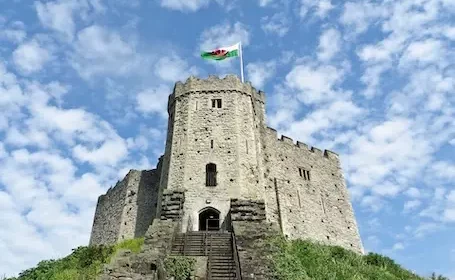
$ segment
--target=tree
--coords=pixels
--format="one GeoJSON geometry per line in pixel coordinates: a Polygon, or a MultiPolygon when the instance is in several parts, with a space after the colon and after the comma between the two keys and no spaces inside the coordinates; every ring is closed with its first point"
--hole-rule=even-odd
{"type": "Polygon", "coordinates": [[[450,279],[444,276],[440,275],[435,275],[437,274],[433,272],[429,279],[432,280],[450,280],[450,279]]]}

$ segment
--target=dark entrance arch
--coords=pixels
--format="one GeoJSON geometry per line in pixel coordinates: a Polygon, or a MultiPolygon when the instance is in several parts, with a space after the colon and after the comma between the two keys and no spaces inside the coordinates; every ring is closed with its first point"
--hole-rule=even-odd
{"type": "Polygon", "coordinates": [[[213,208],[207,208],[205,209],[199,213],[199,230],[202,231],[207,231],[205,230],[214,231],[218,231],[220,228],[220,212],[217,210],[213,208]]]}

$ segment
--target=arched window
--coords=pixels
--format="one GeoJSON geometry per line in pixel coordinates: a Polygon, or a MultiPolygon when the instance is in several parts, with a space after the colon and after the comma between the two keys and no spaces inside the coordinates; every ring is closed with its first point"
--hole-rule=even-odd
{"type": "Polygon", "coordinates": [[[216,186],[216,173],[217,173],[216,169],[216,165],[212,163],[210,163],[206,165],[206,186],[216,186]]]}

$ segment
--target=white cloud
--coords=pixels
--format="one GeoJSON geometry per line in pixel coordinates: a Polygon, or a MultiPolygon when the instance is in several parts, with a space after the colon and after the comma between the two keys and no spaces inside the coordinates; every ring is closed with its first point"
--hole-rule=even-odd
{"type": "Polygon", "coordinates": [[[299,93],[299,99],[306,104],[318,103],[339,98],[341,94],[333,89],[342,79],[344,74],[342,70],[338,69],[333,66],[329,65],[312,66],[308,65],[297,65],[286,75],[286,82],[289,87],[298,91],[299,93]]]}
{"type": "Polygon", "coordinates": [[[126,157],[127,153],[127,148],[126,143],[121,137],[117,137],[103,142],[101,146],[93,148],[89,148],[83,145],[78,145],[74,147],[73,152],[74,157],[79,160],[84,162],[88,162],[95,165],[110,165],[114,166],[118,164],[118,162],[122,160],[126,157]]]}
{"type": "Polygon", "coordinates": [[[393,197],[397,195],[403,188],[403,187],[391,182],[387,181],[377,185],[372,186],[371,191],[374,194],[380,196],[388,196],[393,197]]]}
{"type": "Polygon", "coordinates": [[[315,110],[300,120],[291,122],[288,126],[285,126],[285,134],[305,142],[314,142],[314,134],[320,133],[342,127],[348,127],[354,125],[356,119],[362,115],[364,111],[353,103],[349,101],[335,101],[327,106],[321,107],[317,110],[315,110]]]}
{"type": "Polygon", "coordinates": [[[417,124],[407,119],[393,119],[368,128],[368,131],[350,141],[350,149],[351,151],[345,161],[349,179],[351,184],[369,187],[380,185],[385,180],[389,178],[398,184],[402,188],[406,188],[409,181],[416,176],[423,167],[429,162],[431,153],[430,144],[422,134],[415,127],[417,124]]]}
{"type": "Polygon", "coordinates": [[[189,11],[194,12],[202,8],[207,6],[210,2],[210,0],[160,0],[161,6],[166,8],[183,11],[189,11]]]}
{"type": "Polygon", "coordinates": [[[405,64],[403,63],[408,63],[414,61],[422,63],[428,63],[435,62],[440,59],[446,57],[443,53],[444,51],[442,43],[440,41],[432,39],[428,39],[424,41],[415,42],[411,43],[407,48],[404,54],[400,63],[405,64]]]}
{"type": "Polygon", "coordinates": [[[384,206],[384,201],[380,198],[376,196],[364,196],[359,204],[363,207],[373,212],[377,212],[383,208],[384,206]]]}
{"type": "Polygon", "coordinates": [[[145,113],[155,113],[164,118],[167,116],[167,103],[169,94],[171,94],[171,91],[169,87],[162,85],[155,88],[151,88],[144,90],[137,94],[136,100],[139,111],[145,113]]]}
{"type": "Polygon", "coordinates": [[[319,42],[318,53],[318,59],[322,61],[327,61],[333,58],[333,56],[337,54],[340,50],[341,46],[341,39],[340,32],[337,30],[332,28],[326,30],[321,34],[319,42]]]}
{"type": "Polygon", "coordinates": [[[450,162],[444,161],[437,161],[432,164],[431,169],[431,176],[440,179],[448,181],[446,182],[451,182],[455,180],[455,164],[450,162]]]}
{"type": "Polygon", "coordinates": [[[35,6],[38,17],[43,26],[61,33],[69,40],[73,39],[76,27],[74,18],[76,15],[83,19],[87,18],[90,11],[97,13],[105,11],[105,7],[101,4],[101,0],[59,0],[55,1],[45,2],[36,1],[35,6]]]}
{"type": "Polygon", "coordinates": [[[275,74],[276,68],[276,64],[273,60],[268,62],[261,62],[251,63],[247,64],[246,69],[248,80],[251,81],[252,85],[258,89],[262,89],[267,81],[268,80],[275,74]]]}
{"type": "Polygon", "coordinates": [[[146,57],[140,57],[135,48],[134,42],[121,37],[120,34],[97,25],[92,25],[80,31],[77,35],[77,39],[75,43],[74,53],[71,58],[72,65],[84,79],[88,79],[92,77],[105,74],[110,75],[138,74],[139,70],[147,71],[148,64],[146,57]]]}
{"type": "Polygon", "coordinates": [[[23,72],[27,74],[36,72],[41,70],[46,63],[52,58],[51,53],[40,45],[37,40],[33,40],[19,45],[13,53],[13,60],[18,69],[23,72]]]}
{"type": "Polygon", "coordinates": [[[263,7],[268,6],[271,2],[272,4],[274,0],[259,0],[259,6],[263,7]]]}
{"type": "Polygon", "coordinates": [[[394,244],[392,248],[393,251],[402,250],[404,249],[404,247],[403,243],[399,242],[398,242],[394,244]]]}
{"type": "Polygon", "coordinates": [[[188,63],[186,61],[175,55],[163,57],[159,59],[155,67],[155,74],[163,80],[169,82],[175,83],[177,81],[183,81],[191,75],[197,75],[198,73],[197,69],[193,66],[189,67],[188,63]]]}
{"type": "Polygon", "coordinates": [[[29,130],[25,132],[20,132],[17,128],[13,127],[13,128],[9,129],[5,138],[5,142],[12,145],[21,147],[26,146],[37,146],[42,148],[50,146],[50,140],[45,132],[37,130],[29,130]]]}
{"type": "Polygon", "coordinates": [[[419,198],[421,195],[421,193],[419,189],[414,187],[412,187],[410,188],[404,192],[406,195],[412,198],[419,198]]]}
{"type": "Polygon", "coordinates": [[[73,19],[73,11],[78,6],[76,1],[59,1],[43,3],[38,1],[34,3],[39,19],[44,26],[53,29],[62,33],[70,39],[72,39],[74,34],[75,26],[73,19]]]}
{"type": "Polygon", "coordinates": [[[301,0],[300,12],[299,13],[300,17],[305,18],[310,12],[314,12],[314,14],[321,18],[323,18],[327,16],[327,15],[334,7],[331,2],[331,0],[301,0]]]}
{"type": "Polygon", "coordinates": [[[261,28],[267,33],[274,33],[279,36],[281,37],[285,35],[289,30],[290,26],[289,17],[283,12],[279,13],[277,13],[270,17],[268,16],[261,18],[261,28]]]}
{"type": "Polygon", "coordinates": [[[451,27],[446,27],[444,31],[444,35],[448,38],[452,40],[455,40],[455,26],[451,27]]]}
{"type": "Polygon", "coordinates": [[[239,22],[233,23],[235,24],[224,23],[217,25],[203,31],[200,40],[200,50],[212,50],[216,48],[229,46],[237,43],[241,41],[243,46],[248,46],[250,39],[250,34],[246,26],[239,22]]]}
{"type": "Polygon", "coordinates": [[[414,236],[417,238],[422,238],[428,235],[441,229],[442,227],[442,225],[437,223],[431,222],[425,222],[420,224],[419,224],[415,230],[414,231],[414,236]]]}
{"type": "Polygon", "coordinates": [[[368,28],[370,24],[375,22],[379,19],[387,15],[387,7],[380,4],[371,3],[370,1],[363,1],[361,2],[348,2],[344,4],[343,14],[340,18],[340,22],[344,24],[344,25],[353,29],[355,33],[359,34],[365,32],[368,28]]]}
{"type": "Polygon", "coordinates": [[[404,212],[408,212],[414,210],[420,206],[421,205],[421,201],[417,200],[409,200],[411,201],[406,201],[403,208],[404,212]]]}
{"type": "Polygon", "coordinates": [[[20,43],[26,38],[27,34],[25,30],[25,26],[23,22],[19,21],[15,21],[8,24],[2,24],[1,19],[0,21],[0,40],[3,39],[10,41],[14,43],[20,43]]]}

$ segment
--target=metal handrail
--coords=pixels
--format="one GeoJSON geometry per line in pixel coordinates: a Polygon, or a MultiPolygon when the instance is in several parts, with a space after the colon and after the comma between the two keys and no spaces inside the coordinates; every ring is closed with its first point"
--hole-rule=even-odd
{"type": "Polygon", "coordinates": [[[234,232],[231,232],[231,236],[232,240],[231,242],[233,255],[235,264],[236,274],[236,279],[238,280],[242,280],[241,270],[240,265],[239,259],[236,242],[235,236],[234,232]]]}
{"type": "Polygon", "coordinates": [[[208,280],[211,280],[212,278],[211,266],[212,258],[212,236],[210,233],[209,249],[209,253],[208,260],[207,265],[208,263],[208,280]]]}
{"type": "Polygon", "coordinates": [[[183,256],[187,255],[186,254],[187,237],[188,234],[186,232],[184,235],[183,253],[183,256]]]}

